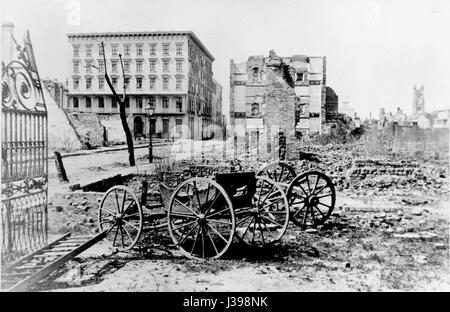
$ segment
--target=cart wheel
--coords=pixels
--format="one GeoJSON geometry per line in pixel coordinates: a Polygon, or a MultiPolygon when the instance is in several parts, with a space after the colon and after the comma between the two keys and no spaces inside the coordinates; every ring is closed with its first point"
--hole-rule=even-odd
{"type": "Polygon", "coordinates": [[[275,181],[280,183],[283,187],[287,188],[291,182],[296,176],[295,170],[292,166],[285,162],[280,161],[276,161],[264,166],[257,172],[256,176],[265,176],[275,181]]]}
{"type": "Polygon", "coordinates": [[[237,219],[236,226],[236,235],[238,239],[248,245],[259,247],[273,243],[279,240],[284,234],[287,228],[289,221],[289,206],[287,198],[283,189],[278,183],[266,177],[257,177],[256,187],[256,191],[253,197],[251,207],[240,208],[235,210],[237,219]]]}
{"type": "Polygon", "coordinates": [[[118,251],[124,251],[129,250],[135,246],[141,234],[143,225],[143,214],[141,206],[138,199],[130,189],[124,186],[118,185],[110,188],[105,194],[99,205],[99,210],[98,219],[100,232],[107,231],[106,239],[112,248],[118,251]]]}
{"type": "Polygon", "coordinates": [[[314,226],[322,224],[326,221],[333,211],[335,203],[335,188],[330,178],[321,172],[315,171],[310,171],[297,176],[291,183],[287,191],[287,195],[290,205],[290,218],[295,224],[305,229],[309,226],[314,226]]]}
{"type": "Polygon", "coordinates": [[[205,259],[211,258],[216,259],[221,257],[228,249],[233,239],[235,230],[235,218],[231,200],[225,191],[219,184],[212,180],[207,178],[194,177],[183,182],[179,186],[174,192],[170,200],[168,215],[168,224],[169,232],[175,245],[188,257],[192,258],[205,259]]]}

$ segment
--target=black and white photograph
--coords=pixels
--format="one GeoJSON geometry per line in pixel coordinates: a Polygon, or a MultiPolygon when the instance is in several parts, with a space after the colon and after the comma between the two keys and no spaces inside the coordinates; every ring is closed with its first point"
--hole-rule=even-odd
{"type": "Polygon", "coordinates": [[[449,215],[450,40],[450,1],[446,0],[239,0],[1,0],[1,122],[1,292],[68,292],[185,293],[170,302],[177,311],[261,309],[277,310],[268,293],[341,292],[450,292],[449,215]],[[219,299],[211,294],[234,294],[219,299]]]}

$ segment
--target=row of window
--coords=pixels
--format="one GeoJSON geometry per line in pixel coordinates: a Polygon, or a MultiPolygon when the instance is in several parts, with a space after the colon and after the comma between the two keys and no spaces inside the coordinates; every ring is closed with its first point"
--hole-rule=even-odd
{"type": "MultiPolygon", "coordinates": [[[[92,68],[96,67],[100,72],[104,72],[105,68],[104,60],[98,60],[98,66],[94,66],[94,60],[85,60],[86,66],[86,73],[92,73],[92,68]]],[[[170,59],[162,59],[162,68],[164,72],[169,72],[170,59]]],[[[183,59],[175,59],[176,67],[176,71],[180,73],[183,69],[183,59]]],[[[124,60],[123,62],[124,72],[129,73],[131,69],[131,60],[124,60]]],[[[142,72],[144,60],[140,59],[135,61],[136,67],[136,72],[142,72]]],[[[81,60],[73,60],[73,69],[74,73],[79,73],[81,60]]],[[[149,59],[149,66],[150,72],[156,72],[156,59],[149,59]]],[[[119,60],[111,60],[111,68],[112,72],[118,72],[119,60]]]]}
{"type": "Polygon", "coordinates": [[[209,100],[210,102],[212,99],[212,95],[211,91],[206,88],[205,86],[194,80],[190,79],[189,82],[189,89],[192,94],[197,94],[195,95],[201,96],[205,99],[209,100]]]}
{"type": "MultiPolygon", "coordinates": [[[[136,90],[143,90],[143,81],[144,77],[140,76],[135,77],[136,81],[136,90]]],[[[183,76],[175,76],[176,84],[175,86],[176,90],[182,90],[183,76]]],[[[170,76],[162,76],[162,82],[163,90],[169,90],[169,82],[170,76]]],[[[92,89],[93,83],[93,77],[85,77],[86,89],[88,90],[92,89]]],[[[157,76],[153,77],[149,77],[149,86],[150,90],[155,90],[157,76]]],[[[105,86],[105,77],[98,77],[98,89],[102,90],[105,86]]],[[[76,91],[80,86],[80,78],[74,76],[73,81],[73,87],[76,91]]],[[[124,82],[126,89],[129,89],[130,81],[131,77],[124,77],[124,82]]],[[[118,77],[112,77],[111,82],[114,87],[118,87],[118,77]]]]}
{"type": "MultiPolygon", "coordinates": [[[[169,97],[162,96],[161,101],[161,108],[165,109],[169,108],[169,97]]],[[[182,112],[182,97],[175,97],[175,103],[177,111],[182,112]]],[[[135,97],[136,101],[136,108],[140,110],[143,108],[143,98],[144,97],[140,96],[135,97]]],[[[153,107],[157,109],[157,102],[155,96],[149,96],[148,99],[148,104],[153,107]]],[[[104,97],[96,97],[97,101],[97,107],[101,109],[105,108],[104,101],[104,97]]],[[[85,108],[92,108],[92,97],[85,97],[85,108]]],[[[73,108],[80,108],[80,99],[77,97],[73,97],[73,108]]],[[[125,101],[125,107],[130,109],[130,98],[126,96],[125,101]]],[[[116,100],[112,97],[111,108],[117,108],[118,104],[116,100]]]]}
{"type": "Polygon", "coordinates": [[[189,45],[189,57],[192,62],[198,64],[203,68],[209,71],[210,73],[212,70],[212,62],[208,59],[206,57],[201,51],[192,45],[189,45]]]}
{"type": "Polygon", "coordinates": [[[207,101],[202,101],[197,99],[197,100],[193,98],[189,98],[188,107],[188,111],[191,112],[196,112],[194,111],[200,112],[200,110],[203,114],[207,114],[210,115],[212,110],[211,102],[207,101]]]}
{"type": "MultiPolygon", "coordinates": [[[[93,44],[84,44],[85,52],[85,57],[92,57],[93,53],[93,44]]],[[[122,44],[122,50],[124,56],[131,56],[131,44],[122,44]]],[[[135,44],[136,48],[136,56],[143,56],[144,52],[144,44],[142,43],[135,44]]],[[[111,44],[111,56],[118,56],[119,52],[119,44],[111,44]]],[[[169,55],[170,47],[170,43],[162,43],[162,51],[163,55],[169,55]]],[[[149,51],[150,55],[156,55],[157,43],[149,43],[149,51]]],[[[73,45],[73,57],[80,57],[80,51],[81,45],[73,45]]],[[[176,55],[183,55],[183,43],[176,43],[176,55]]],[[[101,44],[99,44],[97,50],[98,56],[103,56],[103,50],[101,44]]],[[[107,48],[105,46],[105,51],[107,48]]]]}

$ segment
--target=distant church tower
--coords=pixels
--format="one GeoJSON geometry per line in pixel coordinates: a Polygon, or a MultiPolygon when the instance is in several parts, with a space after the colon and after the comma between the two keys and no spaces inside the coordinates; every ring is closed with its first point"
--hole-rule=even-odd
{"type": "Polygon", "coordinates": [[[416,85],[414,85],[414,94],[413,103],[412,114],[415,114],[419,112],[424,112],[424,87],[422,83],[422,86],[419,88],[416,87],[416,85]]]}

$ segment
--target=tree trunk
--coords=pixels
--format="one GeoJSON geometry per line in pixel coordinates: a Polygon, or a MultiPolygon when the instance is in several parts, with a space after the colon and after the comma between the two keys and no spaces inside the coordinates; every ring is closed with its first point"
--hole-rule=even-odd
{"type": "MultiPolygon", "coordinates": [[[[119,104],[119,113],[123,129],[125,133],[127,146],[128,147],[129,161],[130,166],[135,166],[134,148],[132,135],[130,130],[126,119],[125,104],[126,95],[125,92],[125,85],[124,88],[124,94],[123,99],[120,98],[110,80],[109,76],[107,72],[106,59],[103,42],[100,44],[102,45],[103,55],[105,74],[105,78],[108,85],[112,92],[115,99],[119,104]]],[[[123,64],[122,66],[122,72],[123,70],[123,64]]],[[[119,56],[120,58],[120,53],[119,56]]]]}
{"type": "Polygon", "coordinates": [[[121,102],[118,103],[120,103],[119,107],[120,117],[122,125],[123,128],[125,133],[127,146],[128,148],[129,160],[130,166],[135,166],[134,148],[132,135],[130,130],[126,119],[125,104],[121,102]]]}
{"type": "Polygon", "coordinates": [[[55,157],[55,163],[57,170],[58,177],[60,182],[69,182],[63,163],[61,155],[59,152],[55,151],[54,153],[55,157]]]}

